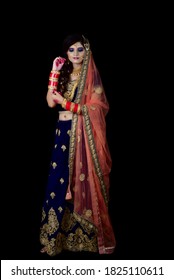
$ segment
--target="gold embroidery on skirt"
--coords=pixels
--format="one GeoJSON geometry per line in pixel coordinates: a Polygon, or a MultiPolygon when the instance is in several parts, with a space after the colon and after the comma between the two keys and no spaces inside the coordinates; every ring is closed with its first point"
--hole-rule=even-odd
{"type": "Polygon", "coordinates": [[[49,241],[47,237],[45,239],[45,247],[46,245],[47,252],[50,256],[54,256],[57,254],[61,253],[62,249],[76,252],[78,251],[82,251],[97,252],[98,250],[97,241],[96,236],[94,236],[91,238],[90,238],[85,234],[83,232],[80,228],[77,228],[75,232],[76,233],[70,233],[67,237],[63,234],[62,233],[58,233],[57,238],[53,238],[49,241]]]}
{"type": "Polygon", "coordinates": [[[96,236],[94,236],[90,239],[87,235],[83,233],[82,229],[78,228],[77,228],[74,234],[72,233],[69,234],[66,240],[66,243],[64,244],[64,248],[68,250],[75,251],[84,251],[97,252],[97,247],[96,236]]]}
{"type": "Polygon", "coordinates": [[[44,212],[44,208],[42,208],[42,217],[41,221],[43,221],[45,219],[46,215],[45,210],[44,212]]]}
{"type": "Polygon", "coordinates": [[[50,235],[55,233],[59,227],[59,223],[54,209],[52,208],[51,208],[48,213],[48,225],[47,223],[43,225],[42,229],[41,227],[41,233],[42,231],[41,235],[43,235],[45,231],[45,234],[49,234],[50,235]]]}
{"type": "MultiPolygon", "coordinates": [[[[57,237],[55,238],[51,238],[49,241],[48,235],[50,235],[50,230],[49,226],[47,224],[44,224],[41,230],[40,240],[42,245],[46,246],[47,253],[48,255],[53,256],[60,253],[63,249],[66,250],[77,252],[78,251],[83,251],[96,252],[98,251],[97,240],[97,230],[95,226],[91,223],[83,218],[79,215],[75,213],[72,214],[68,208],[66,208],[65,211],[61,226],[62,230],[66,231],[67,232],[71,230],[76,226],[78,222],[83,229],[86,233],[84,233],[80,227],[77,228],[74,233],[70,233],[66,236],[62,233],[58,233],[57,237]],[[93,234],[93,236],[89,237],[90,234],[93,234]]],[[[93,214],[88,209],[86,215],[93,214]]],[[[50,209],[52,213],[55,211],[51,209],[50,209]]],[[[55,226],[54,229],[56,228],[55,226]]]]}
{"type": "Polygon", "coordinates": [[[67,232],[69,231],[75,226],[76,222],[76,221],[73,215],[67,207],[65,210],[65,211],[62,221],[61,227],[63,230],[63,231],[67,232]]]}
{"type": "Polygon", "coordinates": [[[93,233],[97,233],[97,228],[91,223],[87,220],[83,218],[79,215],[75,213],[73,213],[73,214],[75,218],[79,223],[84,230],[85,231],[89,234],[93,233]]]}

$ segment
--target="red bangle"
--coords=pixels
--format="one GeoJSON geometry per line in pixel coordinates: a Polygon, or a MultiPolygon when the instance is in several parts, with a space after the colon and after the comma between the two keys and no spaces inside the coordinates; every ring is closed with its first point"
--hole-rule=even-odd
{"type": "Polygon", "coordinates": [[[74,111],[76,113],[78,108],[78,104],[76,103],[75,102],[74,111]]]}
{"type": "Polygon", "coordinates": [[[57,78],[60,76],[60,72],[52,70],[50,73],[50,77],[57,78]]]}
{"type": "Polygon", "coordinates": [[[67,108],[65,109],[70,111],[71,102],[69,101],[67,101],[66,106],[65,108],[67,108]]]}
{"type": "Polygon", "coordinates": [[[58,78],[53,77],[49,77],[49,80],[52,81],[58,81],[58,78]]]}
{"type": "Polygon", "coordinates": [[[48,85],[51,85],[56,87],[58,84],[58,82],[56,81],[50,81],[50,79],[48,85]]]}

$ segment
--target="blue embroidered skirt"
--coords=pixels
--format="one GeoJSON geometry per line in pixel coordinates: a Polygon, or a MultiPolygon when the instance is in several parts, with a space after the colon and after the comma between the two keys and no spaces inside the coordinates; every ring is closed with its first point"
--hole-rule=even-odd
{"type": "Polygon", "coordinates": [[[53,256],[61,252],[63,249],[71,251],[85,251],[98,252],[96,235],[97,233],[95,227],[78,215],[73,212],[73,200],[65,200],[66,193],[69,181],[69,169],[68,165],[69,151],[69,144],[71,128],[71,120],[65,121],[58,120],[57,123],[55,133],[55,141],[50,164],[50,168],[45,198],[42,210],[42,216],[40,236],[40,242],[45,247],[47,254],[53,256]]]}

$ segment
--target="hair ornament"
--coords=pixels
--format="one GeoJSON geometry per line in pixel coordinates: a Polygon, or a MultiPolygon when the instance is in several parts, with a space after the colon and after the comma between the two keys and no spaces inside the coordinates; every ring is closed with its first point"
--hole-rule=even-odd
{"type": "Polygon", "coordinates": [[[86,36],[82,35],[84,42],[84,46],[87,52],[90,48],[90,45],[88,39],[84,37],[86,36]]]}

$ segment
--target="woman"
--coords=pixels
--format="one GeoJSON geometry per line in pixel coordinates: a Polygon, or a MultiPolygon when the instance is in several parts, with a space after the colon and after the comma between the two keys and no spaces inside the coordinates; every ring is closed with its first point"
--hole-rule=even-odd
{"type": "Polygon", "coordinates": [[[105,117],[108,111],[109,107],[98,71],[95,65],[88,40],[79,34],[74,34],[69,36],[64,40],[63,47],[65,58],[59,57],[55,58],[49,80],[47,96],[47,102],[49,107],[58,107],[59,115],[55,132],[55,143],[52,155],[50,170],[46,195],[42,211],[42,216],[40,240],[43,247],[41,251],[53,256],[59,253],[63,250],[97,252],[100,254],[110,254],[114,251],[116,242],[108,211],[109,183],[109,174],[111,170],[111,159],[106,138],[106,130],[105,117]]]}

